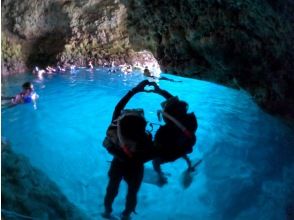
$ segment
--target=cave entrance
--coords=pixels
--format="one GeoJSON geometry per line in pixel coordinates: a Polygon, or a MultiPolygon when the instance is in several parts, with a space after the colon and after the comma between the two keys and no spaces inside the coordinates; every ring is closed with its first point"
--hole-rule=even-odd
{"type": "Polygon", "coordinates": [[[66,43],[66,37],[65,33],[59,32],[53,32],[44,35],[38,38],[32,46],[32,49],[29,55],[26,63],[28,67],[32,68],[36,65],[38,65],[42,67],[44,67],[49,64],[54,64],[58,61],[56,56],[64,50],[64,46],[66,43]]]}

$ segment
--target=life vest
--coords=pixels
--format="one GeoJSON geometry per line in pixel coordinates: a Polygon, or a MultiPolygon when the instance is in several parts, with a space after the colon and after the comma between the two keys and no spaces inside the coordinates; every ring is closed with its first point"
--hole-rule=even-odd
{"type": "Polygon", "coordinates": [[[21,94],[23,98],[23,102],[26,103],[32,103],[30,102],[35,101],[38,96],[36,92],[32,91],[28,94],[24,93],[21,94]]]}
{"type": "Polygon", "coordinates": [[[145,131],[147,123],[144,116],[144,112],[143,109],[127,109],[122,111],[121,115],[108,127],[106,134],[106,136],[103,142],[103,145],[105,148],[120,147],[123,151],[128,157],[133,157],[134,152],[140,151],[142,147],[141,145],[144,145],[145,140],[143,139],[148,138],[148,140],[152,140],[152,137],[145,131]],[[137,138],[128,138],[127,135],[124,135],[125,131],[122,130],[122,123],[128,118],[126,117],[131,117],[136,118],[136,117],[143,122],[143,126],[139,128],[134,127],[133,128],[134,124],[129,124],[131,125],[124,124],[123,126],[129,127],[132,131],[132,132],[136,133],[137,138]]]}
{"type": "Polygon", "coordinates": [[[195,133],[198,126],[196,117],[194,113],[187,113],[188,108],[188,104],[184,102],[179,100],[178,97],[173,97],[163,103],[162,104],[163,110],[158,111],[158,117],[162,116],[165,120],[166,124],[160,127],[157,132],[155,137],[155,141],[158,146],[163,158],[164,158],[168,161],[172,161],[178,158],[187,154],[191,153],[196,142],[196,137],[195,133]]]}

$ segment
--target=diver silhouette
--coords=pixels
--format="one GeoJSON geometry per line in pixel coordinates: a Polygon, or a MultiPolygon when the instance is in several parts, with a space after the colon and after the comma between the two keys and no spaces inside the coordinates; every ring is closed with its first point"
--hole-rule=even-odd
{"type": "Polygon", "coordinates": [[[111,218],[112,208],[112,204],[118,193],[119,186],[122,179],[126,181],[128,188],[127,192],[125,209],[122,213],[121,219],[129,219],[132,212],[135,212],[137,201],[137,194],[143,179],[144,169],[144,163],[152,159],[154,154],[153,149],[152,137],[150,133],[146,132],[146,127],[147,123],[144,117],[144,113],[142,109],[124,109],[129,100],[138,92],[143,92],[145,86],[150,84],[148,80],[144,80],[125,95],[118,103],[115,108],[113,115],[112,120],[103,143],[104,147],[114,156],[108,173],[109,177],[109,180],[104,201],[105,212],[101,216],[105,218],[111,218]]]}
{"type": "Polygon", "coordinates": [[[157,152],[158,157],[152,161],[154,170],[158,173],[159,181],[163,184],[167,182],[167,180],[163,173],[161,169],[161,164],[174,161],[182,157],[186,162],[188,166],[188,171],[192,171],[196,168],[192,164],[190,159],[187,154],[191,153],[196,142],[196,137],[195,133],[197,129],[198,125],[196,117],[194,113],[188,113],[188,104],[184,101],[179,100],[178,96],[173,96],[165,90],[160,89],[158,85],[154,82],[150,84],[154,86],[154,92],[164,97],[167,100],[161,104],[163,110],[158,111],[158,116],[162,116],[163,120],[166,121],[164,125],[160,126],[155,135],[154,142],[155,151],[157,152]]]}

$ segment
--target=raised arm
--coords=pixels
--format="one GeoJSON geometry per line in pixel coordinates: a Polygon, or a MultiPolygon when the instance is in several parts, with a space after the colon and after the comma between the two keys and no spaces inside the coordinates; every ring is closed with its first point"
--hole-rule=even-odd
{"type": "Polygon", "coordinates": [[[126,94],[118,103],[115,108],[114,113],[113,111],[112,121],[116,120],[119,116],[120,116],[121,112],[129,101],[135,94],[139,92],[143,92],[144,91],[144,87],[151,83],[147,80],[145,80],[141,82],[135,87],[126,94]]]}
{"type": "Polygon", "coordinates": [[[115,108],[114,113],[113,111],[112,121],[116,120],[120,115],[121,112],[129,101],[135,94],[133,90],[130,90],[118,103],[115,108]]]}
{"type": "Polygon", "coordinates": [[[168,99],[174,96],[172,95],[168,92],[168,91],[160,89],[160,88],[155,82],[151,82],[150,85],[154,86],[154,90],[153,92],[158,94],[162,96],[166,99],[168,99]]]}

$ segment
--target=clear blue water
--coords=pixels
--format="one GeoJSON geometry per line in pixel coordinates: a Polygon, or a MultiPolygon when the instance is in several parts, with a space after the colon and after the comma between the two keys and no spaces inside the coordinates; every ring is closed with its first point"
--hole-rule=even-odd
{"type": "MultiPolygon", "coordinates": [[[[181,82],[159,81],[160,87],[188,102],[190,111],[194,111],[197,115],[199,126],[197,133],[198,140],[194,151],[190,156],[194,161],[202,157],[203,161],[194,175],[192,184],[185,190],[181,184],[182,174],[186,167],[185,162],[181,160],[163,166],[163,170],[169,174],[169,183],[161,188],[144,182],[138,196],[137,214],[133,219],[189,220],[194,219],[222,220],[239,219],[286,219],[293,204],[294,192],[294,132],[280,121],[260,110],[246,93],[203,81],[189,79],[168,75],[163,75],[181,82]]],[[[110,73],[103,69],[97,69],[92,73],[82,68],[73,73],[68,73],[47,77],[42,81],[35,80],[30,74],[2,78],[2,95],[13,95],[19,92],[22,82],[32,80],[39,97],[36,111],[31,104],[19,105],[9,109],[2,106],[2,136],[10,141],[14,150],[27,156],[33,165],[46,173],[61,189],[70,201],[83,210],[92,219],[100,219],[99,213],[103,211],[103,199],[107,182],[107,173],[110,163],[111,157],[102,146],[102,142],[116,104],[125,93],[144,78],[139,72],[129,75],[110,73]]],[[[127,107],[140,107],[144,108],[148,121],[158,123],[156,113],[164,98],[150,93],[143,93],[134,97],[127,107]]],[[[115,213],[120,213],[124,207],[125,185],[123,184],[114,205],[115,213]]],[[[152,167],[149,162],[145,167],[152,167]]],[[[159,127],[154,126],[154,132],[159,127]]]]}

